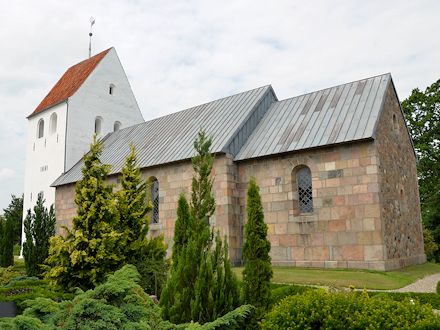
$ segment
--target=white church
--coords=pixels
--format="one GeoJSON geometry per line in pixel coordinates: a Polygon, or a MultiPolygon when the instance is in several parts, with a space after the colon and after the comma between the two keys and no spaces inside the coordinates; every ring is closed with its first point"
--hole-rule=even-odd
{"type": "Polygon", "coordinates": [[[61,174],[66,172],[81,159],[89,149],[93,133],[99,138],[103,137],[108,133],[143,122],[143,117],[115,49],[110,48],[69,68],[32,113],[28,117],[28,136],[26,152],[24,199],[24,218],[27,210],[34,207],[39,193],[43,193],[47,207],[55,203],[55,188],[50,186],[61,174]]]}
{"type": "Polygon", "coordinates": [[[153,206],[149,231],[151,235],[163,234],[171,254],[178,197],[182,193],[190,195],[193,172],[191,159],[194,155],[193,143],[201,127],[214,139],[211,152],[215,154],[213,190],[217,208],[210,222],[227,236],[231,261],[238,265],[242,260],[243,228],[246,221],[246,190],[251,177],[259,184],[271,248],[272,264],[288,266],[390,270],[425,261],[415,154],[391,75],[387,73],[280,100],[271,85],[259,87],[145,122],[132,91],[128,80],[114,48],[110,48],[69,68],[28,118],[29,123],[24,196],[24,211],[33,208],[39,193],[43,193],[47,206],[54,204],[57,221],[57,232],[62,234],[62,226],[71,227],[77,208],[74,201],[75,185],[82,177],[82,157],[88,151],[94,133],[103,141],[102,162],[111,166],[108,182],[116,185],[131,143],[135,146],[142,175],[150,184],[149,196],[153,206]]]}

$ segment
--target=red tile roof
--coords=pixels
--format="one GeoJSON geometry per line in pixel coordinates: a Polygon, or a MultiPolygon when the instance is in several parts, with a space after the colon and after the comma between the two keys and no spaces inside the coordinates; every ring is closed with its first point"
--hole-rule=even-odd
{"type": "Polygon", "coordinates": [[[109,52],[111,48],[110,48],[102,52],[69,68],[63,75],[38,106],[29,117],[63,101],[73,95],[84,82],[98,64],[105,56],[109,52]]]}

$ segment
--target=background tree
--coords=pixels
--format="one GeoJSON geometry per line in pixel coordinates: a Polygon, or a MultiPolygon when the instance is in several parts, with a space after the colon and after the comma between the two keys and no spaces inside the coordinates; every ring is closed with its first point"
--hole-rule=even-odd
{"type": "Polygon", "coordinates": [[[13,230],[13,236],[14,244],[21,244],[22,229],[23,209],[23,196],[19,197],[15,196],[16,195],[11,195],[11,201],[7,208],[3,209],[4,213],[4,218],[12,220],[14,229],[13,230]]]}
{"type": "Polygon", "coordinates": [[[14,219],[10,217],[4,217],[4,220],[1,221],[2,225],[0,226],[2,227],[0,239],[0,267],[7,267],[13,265],[14,261],[13,255],[14,237],[14,219]]]}
{"type": "Polygon", "coordinates": [[[53,206],[52,204],[49,210],[44,206],[45,200],[42,193],[39,193],[37,199],[36,204],[33,209],[33,213],[29,212],[25,222],[25,227],[26,243],[24,246],[24,253],[27,276],[40,276],[43,272],[43,268],[42,266],[49,254],[49,239],[55,235],[55,225],[56,221],[53,206]]]}
{"type": "Polygon", "coordinates": [[[245,242],[243,246],[243,257],[245,265],[243,272],[243,289],[244,301],[257,307],[265,309],[269,307],[271,290],[270,289],[270,281],[273,275],[271,263],[271,259],[269,255],[271,245],[267,237],[267,226],[264,220],[264,214],[258,187],[253,177],[250,182],[247,194],[247,222],[245,226],[245,242]]]}
{"type": "Polygon", "coordinates": [[[103,282],[106,275],[118,269],[125,257],[120,253],[123,241],[122,234],[115,229],[117,217],[116,207],[111,185],[106,184],[105,180],[109,172],[109,166],[101,163],[99,158],[102,152],[102,144],[94,138],[89,153],[84,156],[84,165],[82,169],[82,178],[76,185],[75,202],[77,206],[77,215],[73,218],[72,229],[65,228],[67,233],[66,237],[57,236],[51,240],[49,257],[46,261],[46,276],[50,281],[60,285],[67,289],[78,287],[84,289],[90,289],[103,282]]]}
{"type": "MultiPolygon", "coordinates": [[[[430,86],[423,92],[417,88],[413,90],[410,96],[402,102],[402,107],[414,144],[415,149],[419,159],[417,167],[419,179],[420,195],[422,210],[422,215],[425,226],[432,231],[435,241],[440,244],[440,79],[430,86]]],[[[440,261],[440,254],[438,250],[435,254],[438,261],[440,261]]]]}
{"type": "Polygon", "coordinates": [[[161,297],[160,303],[163,307],[163,317],[175,323],[183,323],[193,321],[202,323],[213,320],[218,316],[229,311],[238,306],[238,293],[236,277],[231,270],[227,244],[223,249],[222,240],[218,236],[213,247],[212,236],[209,225],[209,220],[215,210],[215,201],[212,191],[213,182],[211,175],[214,158],[210,151],[212,139],[207,137],[204,132],[200,131],[194,145],[197,154],[191,159],[194,172],[192,184],[191,204],[187,213],[184,198],[179,198],[179,208],[178,223],[175,228],[175,235],[177,243],[173,250],[176,254],[170,275],[161,297]]]}

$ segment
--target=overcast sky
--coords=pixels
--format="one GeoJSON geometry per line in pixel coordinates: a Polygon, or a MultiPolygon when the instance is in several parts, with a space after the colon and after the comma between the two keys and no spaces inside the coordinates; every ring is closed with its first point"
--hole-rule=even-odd
{"type": "Polygon", "coordinates": [[[0,121],[0,210],[8,205],[11,194],[22,194],[24,183],[25,146],[27,135],[27,116],[32,112],[68,67],[86,58],[88,54],[89,16],[95,16],[93,54],[111,47],[115,47],[127,74],[142,112],[146,120],[267,84],[272,84],[279,100],[339,84],[391,71],[400,99],[405,99],[415,87],[424,88],[440,78],[440,1],[403,1],[289,1],[229,0],[215,1],[145,1],[135,0],[118,1],[0,0],[0,121]]]}

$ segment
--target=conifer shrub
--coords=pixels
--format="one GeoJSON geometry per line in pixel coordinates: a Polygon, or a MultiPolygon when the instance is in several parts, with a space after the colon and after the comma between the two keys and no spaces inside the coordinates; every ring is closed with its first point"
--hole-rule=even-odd
{"type": "Polygon", "coordinates": [[[82,169],[82,179],[77,182],[75,192],[75,202],[77,206],[77,213],[72,222],[72,229],[65,228],[66,236],[53,236],[50,242],[49,256],[46,260],[46,278],[53,283],[61,286],[67,290],[71,290],[75,288],[90,289],[103,282],[106,275],[118,269],[123,263],[124,256],[120,250],[125,247],[123,233],[116,231],[117,214],[111,186],[104,182],[109,172],[109,166],[101,163],[99,158],[102,152],[102,144],[94,138],[90,152],[84,156],[84,165],[82,169]]]}
{"type": "Polygon", "coordinates": [[[160,302],[163,317],[174,323],[198,322],[207,323],[231,311],[239,305],[239,295],[237,281],[235,275],[232,271],[228,253],[228,245],[223,243],[218,233],[214,242],[214,233],[210,229],[209,220],[215,210],[215,201],[212,190],[213,182],[211,175],[214,158],[210,151],[212,140],[201,130],[194,144],[196,155],[191,159],[194,172],[192,183],[190,207],[182,194],[179,199],[177,221],[175,228],[175,244],[173,248],[173,261],[170,274],[161,296],[160,302]]]}
{"type": "Polygon", "coordinates": [[[26,218],[24,222],[24,229],[26,240],[23,253],[25,261],[26,272],[28,276],[39,276],[43,273],[44,263],[49,254],[49,241],[51,237],[55,235],[55,224],[56,220],[53,205],[50,206],[49,210],[44,206],[45,200],[42,193],[39,193],[37,199],[36,204],[33,209],[33,213],[29,210],[26,218]]]}
{"type": "Polygon", "coordinates": [[[267,237],[267,226],[264,220],[264,214],[258,187],[254,178],[250,179],[247,195],[247,222],[245,226],[245,234],[244,236],[245,242],[243,246],[243,257],[245,265],[243,272],[243,293],[245,303],[251,304],[255,307],[265,309],[269,307],[271,291],[270,288],[270,283],[273,273],[271,263],[271,259],[269,255],[271,245],[267,237]]]}
{"type": "Polygon", "coordinates": [[[427,305],[421,305],[417,302],[413,303],[371,298],[365,293],[361,294],[351,293],[330,293],[323,290],[311,290],[301,295],[295,295],[287,297],[274,307],[271,311],[267,313],[261,323],[262,329],[384,329],[435,329],[440,327],[440,318],[433,313],[431,307],[427,305]]]}

